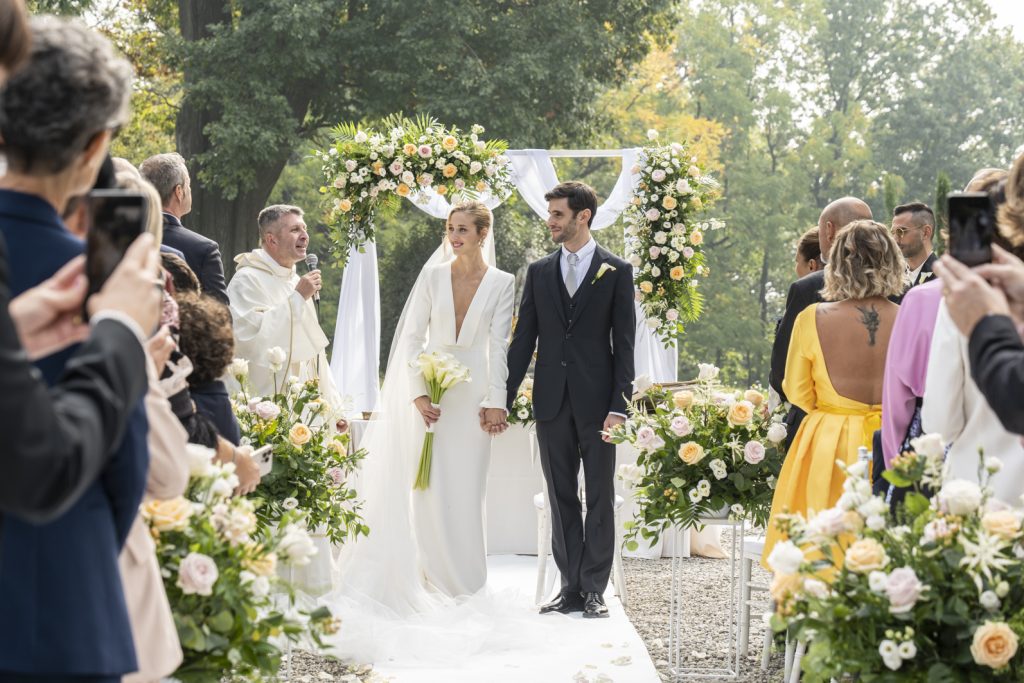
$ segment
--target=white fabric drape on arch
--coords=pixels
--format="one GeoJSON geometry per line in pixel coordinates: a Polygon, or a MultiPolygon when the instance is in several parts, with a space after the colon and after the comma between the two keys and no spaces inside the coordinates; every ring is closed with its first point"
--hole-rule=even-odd
{"type": "MultiPolygon", "coordinates": [[[[341,395],[351,397],[353,410],[359,412],[372,410],[379,394],[380,320],[380,299],[376,246],[371,242],[364,245],[363,253],[351,248],[348,264],[343,274],[331,359],[331,370],[341,395]]],[[[542,220],[547,220],[547,203],[543,195],[559,182],[552,157],[622,157],[620,175],[604,203],[599,207],[592,228],[596,230],[613,225],[629,205],[638,177],[632,171],[640,152],[636,147],[612,151],[594,150],[553,151],[538,149],[510,150],[506,153],[513,170],[512,179],[519,194],[542,220]]],[[[638,323],[635,347],[636,374],[649,374],[656,381],[676,381],[676,346],[666,349],[646,325],[638,308],[638,323]]],[[[445,219],[450,209],[448,200],[429,188],[410,198],[414,205],[435,218],[445,219]]],[[[483,200],[492,210],[502,203],[500,199],[489,197],[483,200]]]]}

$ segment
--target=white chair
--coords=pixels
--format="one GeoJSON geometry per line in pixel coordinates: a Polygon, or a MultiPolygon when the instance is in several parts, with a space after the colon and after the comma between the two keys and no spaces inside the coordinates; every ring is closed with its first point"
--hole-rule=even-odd
{"type": "MultiPolygon", "coordinates": [[[[759,562],[764,549],[764,537],[747,537],[743,540],[742,551],[740,585],[741,594],[740,599],[739,652],[741,657],[746,657],[749,649],[749,640],[751,628],[751,614],[753,605],[764,601],[752,599],[752,592],[767,592],[768,586],[752,581],[753,568],[754,562],[759,562]]],[[[765,668],[766,650],[770,650],[771,642],[770,629],[762,651],[763,668],[765,668]]]]}
{"type": "MultiPolygon", "coordinates": [[[[549,592],[547,584],[547,566],[551,543],[551,520],[546,493],[542,491],[534,496],[534,503],[537,513],[538,539],[538,567],[535,600],[537,604],[543,603],[549,592]]],[[[614,507],[615,549],[613,558],[612,579],[615,594],[623,605],[627,605],[627,592],[624,576],[621,553],[623,528],[620,519],[620,511],[624,504],[623,496],[615,495],[614,507]]],[[[585,492],[581,489],[581,501],[583,501],[583,514],[586,515],[585,492]]]]}

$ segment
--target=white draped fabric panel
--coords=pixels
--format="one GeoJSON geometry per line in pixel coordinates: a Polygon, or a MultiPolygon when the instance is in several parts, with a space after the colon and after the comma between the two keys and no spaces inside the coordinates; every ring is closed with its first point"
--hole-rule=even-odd
{"type": "MultiPolygon", "coordinates": [[[[363,254],[352,248],[343,276],[331,360],[331,369],[340,394],[351,397],[353,411],[360,412],[373,410],[379,389],[380,325],[380,300],[376,246],[371,242],[365,245],[363,254]]],[[[639,148],[610,151],[590,150],[555,151],[532,149],[507,151],[513,171],[512,178],[517,190],[533,211],[543,220],[547,220],[547,204],[543,194],[559,183],[552,157],[622,157],[621,173],[606,201],[599,207],[592,228],[602,229],[615,223],[629,205],[637,178],[631,171],[639,156],[639,148]]],[[[665,348],[644,322],[638,309],[635,360],[637,375],[646,374],[656,381],[676,381],[676,347],[665,348]]],[[[445,220],[451,207],[447,199],[428,189],[410,198],[414,205],[435,218],[445,220]]],[[[488,197],[483,200],[492,209],[501,203],[500,199],[488,197]]]]}

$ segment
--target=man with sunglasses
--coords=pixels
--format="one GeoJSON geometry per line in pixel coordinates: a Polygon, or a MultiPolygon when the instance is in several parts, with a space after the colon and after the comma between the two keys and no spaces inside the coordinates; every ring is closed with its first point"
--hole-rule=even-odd
{"type": "Polygon", "coordinates": [[[928,281],[932,276],[932,266],[936,259],[932,244],[935,231],[935,220],[933,210],[927,205],[920,202],[913,202],[895,207],[891,226],[891,230],[907,262],[909,279],[908,289],[928,281]]]}

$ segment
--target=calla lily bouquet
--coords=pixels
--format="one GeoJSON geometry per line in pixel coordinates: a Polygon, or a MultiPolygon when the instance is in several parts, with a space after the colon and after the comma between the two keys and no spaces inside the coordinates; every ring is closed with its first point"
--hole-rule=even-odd
{"type": "MultiPolygon", "coordinates": [[[[429,353],[422,353],[412,363],[422,376],[431,402],[435,407],[440,407],[440,402],[445,393],[458,383],[471,381],[469,370],[453,356],[446,353],[436,351],[429,353]]],[[[429,425],[426,429],[421,455],[413,488],[423,490],[429,488],[434,436],[433,425],[429,425]]]]}
{"type": "Polygon", "coordinates": [[[348,485],[349,477],[365,454],[362,449],[353,451],[346,422],[321,398],[317,380],[301,381],[292,376],[283,382],[279,393],[269,397],[254,396],[249,392],[244,361],[237,361],[228,368],[243,389],[233,400],[234,411],[241,427],[243,443],[258,448],[270,444],[273,448],[272,470],[261,481],[254,494],[258,500],[257,515],[263,526],[278,525],[285,514],[295,510],[305,513],[312,529],[325,529],[331,542],[341,544],[350,536],[369,533],[359,514],[361,506],[356,490],[348,485]],[[343,428],[339,434],[337,424],[343,428]]]}
{"type": "Polygon", "coordinates": [[[339,625],[325,606],[306,613],[280,607],[281,598],[288,599],[292,589],[277,573],[277,564],[303,566],[316,551],[306,529],[305,515],[295,511],[282,517],[276,529],[260,528],[252,500],[231,496],[238,483],[233,464],[213,463],[213,450],[190,444],[185,454],[190,465],[190,483],[185,495],[171,500],[147,500],[140,511],[155,541],[156,553],[185,658],[173,677],[185,683],[196,683],[226,679],[260,681],[280,670],[283,639],[317,651],[323,649],[322,635],[334,632],[339,625]]]}
{"type": "Polygon", "coordinates": [[[927,435],[913,442],[916,453],[902,453],[885,475],[891,482],[914,487],[893,518],[884,499],[873,496],[865,462],[848,465],[844,491],[836,506],[807,519],[799,515],[784,515],[776,523],[790,539],[777,544],[767,560],[775,573],[770,590],[777,609],[772,623],[776,630],[787,629],[810,644],[801,664],[807,681],[843,680],[849,677],[864,681],[1021,681],[1024,674],[1024,658],[1018,647],[1024,632],[1024,534],[1021,511],[993,499],[987,482],[1002,466],[995,457],[979,457],[977,481],[943,479],[944,448],[937,435],[927,435]],[[921,492],[925,487],[938,492],[930,501],[921,492]]]}
{"type": "Polygon", "coordinates": [[[763,393],[755,388],[742,392],[725,391],[717,382],[718,368],[702,364],[699,378],[675,393],[655,384],[641,383],[641,390],[629,406],[629,420],[609,432],[613,443],[631,443],[639,452],[636,465],[621,465],[617,476],[634,486],[638,507],[635,520],[627,524],[627,548],[638,548],[636,535],[655,543],[662,531],[670,525],[682,528],[698,525],[700,519],[726,513],[746,518],[760,527],[767,523],[775,484],[784,458],[781,442],[786,438],[786,428],[769,413],[763,393]]]}

